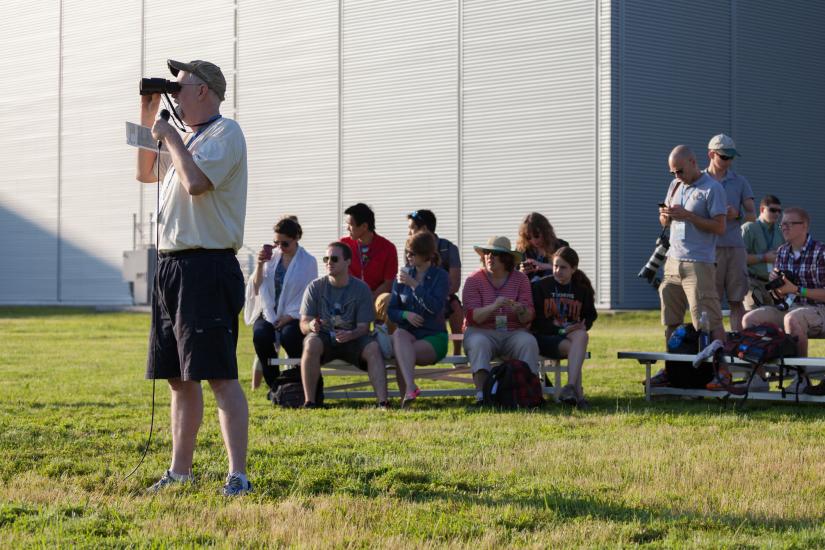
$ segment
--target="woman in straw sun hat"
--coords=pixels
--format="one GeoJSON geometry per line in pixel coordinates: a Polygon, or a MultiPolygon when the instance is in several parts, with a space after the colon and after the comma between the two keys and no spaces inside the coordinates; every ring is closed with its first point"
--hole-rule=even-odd
{"type": "Polygon", "coordinates": [[[523,360],[535,373],[538,361],[538,348],[536,340],[528,330],[535,315],[529,279],[525,274],[515,269],[523,255],[511,247],[510,239],[501,235],[489,238],[487,244],[473,247],[481,258],[482,267],[468,277],[463,288],[462,299],[465,309],[465,322],[467,327],[464,339],[464,346],[469,359],[477,392],[476,396],[479,401],[483,398],[483,388],[490,370],[490,362],[493,357],[523,360]]]}

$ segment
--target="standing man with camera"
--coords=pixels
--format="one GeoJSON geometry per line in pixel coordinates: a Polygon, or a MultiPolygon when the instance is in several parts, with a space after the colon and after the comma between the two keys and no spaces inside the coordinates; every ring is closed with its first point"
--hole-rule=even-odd
{"type": "Polygon", "coordinates": [[[730,324],[733,331],[741,330],[743,317],[745,313],[744,299],[749,289],[749,281],[747,269],[747,256],[741,230],[741,226],[744,221],[751,222],[756,219],[753,190],[745,177],[734,172],[731,168],[733,160],[738,154],[733,139],[723,133],[712,137],[708,145],[709,165],[704,172],[720,183],[726,194],[726,231],[718,238],[716,252],[716,285],[720,302],[726,294],[730,310],[730,324]]]}
{"type": "Polygon", "coordinates": [[[167,64],[177,83],[169,83],[178,116],[194,131],[185,141],[165,119],[155,119],[160,102],[160,94],[141,95],[141,124],[152,127],[152,134],[169,153],[169,157],[140,148],[137,160],[137,180],[150,184],[160,180],[158,219],[159,258],[153,296],[146,378],[167,379],[171,392],[172,461],[166,473],[148,489],[153,493],[180,482],[190,482],[196,438],[203,416],[202,380],[207,380],[217,401],[222,436],[229,460],[229,473],[222,491],[225,496],[241,495],[252,488],[246,476],[248,429],[248,404],[238,381],[236,350],[239,314],[244,302],[244,279],[235,256],[243,241],[247,188],[247,160],[245,138],[236,121],[222,117],[218,109],[225,96],[226,82],[219,66],[200,60],[185,63],[169,60],[167,64]]]}
{"type": "MultiPolygon", "coordinates": [[[[786,242],[780,246],[776,254],[775,270],[768,275],[772,281],[781,278],[784,283],[773,291],[782,302],[777,301],[782,309],[775,306],[763,306],[746,314],[744,320],[745,328],[768,323],[783,326],[786,333],[797,337],[799,356],[806,357],[808,353],[808,337],[825,337],[825,244],[812,239],[809,233],[810,218],[806,211],[801,208],[791,207],[785,209],[780,227],[786,242]],[[787,308],[786,298],[790,303],[787,308]]],[[[813,388],[808,388],[807,393],[818,391],[817,395],[825,395],[825,383],[813,388]]]]}
{"type": "MultiPolygon", "coordinates": [[[[720,184],[707,174],[699,170],[694,153],[685,144],[673,148],[668,160],[670,172],[673,177],[664,200],[659,209],[659,220],[662,227],[670,225],[670,246],[664,268],[664,278],[659,288],[662,322],[666,327],[665,342],[683,321],[685,312],[689,308],[693,325],[699,331],[702,313],[707,313],[712,339],[724,341],[725,337],[719,298],[716,289],[715,257],[718,236],[724,234],[726,212],[725,193],[720,184]]],[[[666,379],[653,382],[666,383],[666,379]]],[[[664,373],[660,373],[657,377],[664,377],[664,373]]]]}

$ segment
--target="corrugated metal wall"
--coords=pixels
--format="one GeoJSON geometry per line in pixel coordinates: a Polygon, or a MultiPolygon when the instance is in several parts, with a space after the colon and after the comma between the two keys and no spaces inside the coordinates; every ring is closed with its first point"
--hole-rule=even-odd
{"type": "MultiPolygon", "coordinates": [[[[596,2],[519,0],[503,3],[467,0],[464,4],[464,48],[462,73],[464,84],[463,143],[463,228],[467,245],[484,243],[493,234],[506,234],[515,245],[519,225],[527,212],[538,211],[548,217],[558,235],[568,241],[580,254],[582,270],[595,276],[597,219],[596,112],[596,2]]],[[[474,269],[480,264],[470,245],[463,248],[464,261],[474,269]]]]}
{"type": "Polygon", "coordinates": [[[3,130],[0,134],[0,157],[3,167],[0,179],[0,303],[38,303],[55,301],[57,295],[58,215],[58,151],[60,48],[60,14],[53,1],[40,0],[4,1],[0,21],[0,48],[4,53],[0,58],[0,76],[6,84],[4,93],[0,95],[0,118],[3,122],[3,130]]]}
{"type": "MultiPolygon", "coordinates": [[[[649,256],[658,233],[657,207],[669,184],[667,157],[672,147],[683,142],[695,149],[701,166],[707,164],[707,142],[712,135],[723,132],[731,135],[744,155],[733,167],[749,178],[757,198],[770,191],[778,194],[785,204],[804,204],[815,214],[822,211],[821,176],[815,167],[825,150],[825,63],[821,54],[825,40],[819,29],[825,19],[825,4],[800,1],[777,3],[769,1],[719,1],[701,0],[685,3],[647,1],[619,1],[618,18],[613,27],[617,37],[618,89],[612,121],[614,148],[618,155],[614,169],[615,242],[612,305],[618,308],[658,307],[658,296],[636,275],[649,256]]],[[[814,233],[825,238],[825,223],[821,219],[814,222],[814,233]]]]}

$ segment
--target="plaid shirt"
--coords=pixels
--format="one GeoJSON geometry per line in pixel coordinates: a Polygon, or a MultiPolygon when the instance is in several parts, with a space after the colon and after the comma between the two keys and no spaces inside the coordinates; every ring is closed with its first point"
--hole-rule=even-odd
{"type": "MultiPolygon", "coordinates": [[[[798,280],[798,286],[809,288],[825,288],[825,244],[814,240],[809,235],[799,257],[795,259],[790,243],[785,243],[778,248],[775,268],[794,274],[798,280]]],[[[814,300],[797,296],[796,303],[805,304],[818,304],[814,300]]]]}

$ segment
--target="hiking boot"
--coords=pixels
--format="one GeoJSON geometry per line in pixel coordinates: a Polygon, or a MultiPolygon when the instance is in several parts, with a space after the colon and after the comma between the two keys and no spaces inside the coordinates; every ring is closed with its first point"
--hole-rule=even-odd
{"type": "MultiPolygon", "coordinates": [[[[664,387],[669,386],[669,381],[665,369],[661,369],[658,373],[650,378],[650,387],[664,387]]],[[[642,383],[645,384],[644,380],[642,383]]]]}
{"type": "Polygon", "coordinates": [[[574,386],[570,384],[566,384],[562,389],[559,396],[559,402],[573,406],[577,406],[578,398],[576,390],[574,386]]]}
{"type": "Polygon", "coordinates": [[[191,483],[194,477],[190,474],[183,477],[183,479],[177,479],[173,477],[171,470],[167,470],[159,480],[145,490],[149,494],[154,494],[159,492],[172,485],[183,483],[191,483]]]}
{"type": "Polygon", "coordinates": [[[728,391],[731,386],[732,376],[730,372],[725,369],[719,369],[719,370],[712,380],[706,384],[706,389],[712,391],[728,391]]]}
{"type": "Polygon", "coordinates": [[[229,497],[242,495],[252,491],[252,484],[248,480],[244,481],[239,473],[232,473],[227,476],[226,481],[222,489],[222,495],[229,497]]]}
{"type": "Polygon", "coordinates": [[[814,385],[808,384],[802,392],[809,395],[813,395],[820,396],[825,395],[825,379],[818,384],[814,385]]]}

